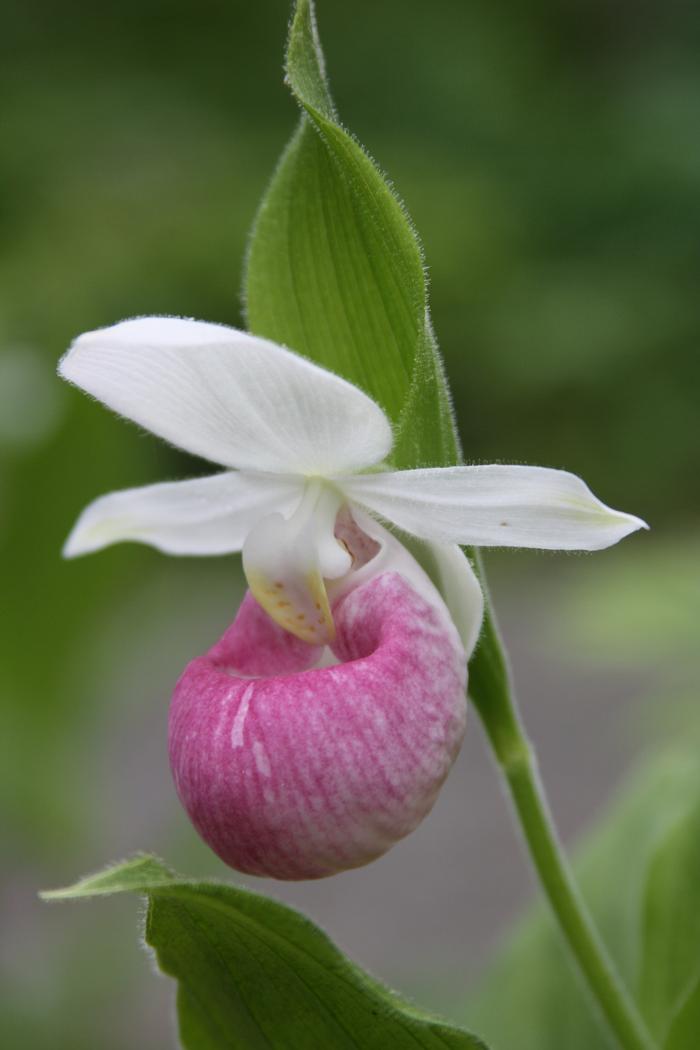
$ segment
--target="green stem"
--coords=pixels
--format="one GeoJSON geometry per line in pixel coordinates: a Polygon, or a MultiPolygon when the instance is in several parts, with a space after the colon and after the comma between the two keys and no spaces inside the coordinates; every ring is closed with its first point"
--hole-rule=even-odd
{"type": "Polygon", "coordinates": [[[482,720],[500,770],[506,782],[535,869],[561,931],[604,1017],[624,1050],[656,1050],[656,1046],[636,1006],[615,968],[582,899],[557,835],[538,772],[536,758],[526,735],[513,694],[510,673],[498,629],[491,612],[487,612],[484,631],[470,669],[470,694],[482,720]]]}

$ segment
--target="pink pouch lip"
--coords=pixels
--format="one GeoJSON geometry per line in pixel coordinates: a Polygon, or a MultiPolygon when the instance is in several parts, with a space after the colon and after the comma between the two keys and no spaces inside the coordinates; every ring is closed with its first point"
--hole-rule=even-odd
{"type": "Polygon", "coordinates": [[[369,862],[411,831],[429,811],[462,741],[465,719],[466,659],[451,624],[398,572],[385,572],[339,598],[333,607],[337,630],[333,666],[317,666],[323,651],[282,631],[248,594],[234,623],[206,655],[191,662],[175,688],[170,715],[170,757],[177,791],[198,832],[228,865],[249,873],[287,879],[318,878],[369,862]]]}

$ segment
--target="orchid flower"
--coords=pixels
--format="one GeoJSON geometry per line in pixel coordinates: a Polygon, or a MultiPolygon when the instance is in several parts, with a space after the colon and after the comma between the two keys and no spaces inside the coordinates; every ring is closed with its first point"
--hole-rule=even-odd
{"type": "Polygon", "coordinates": [[[59,374],[110,408],[182,449],[224,466],[225,471],[192,480],[157,484],[105,495],[86,507],[66,542],[65,555],[74,557],[125,540],[144,542],[170,554],[215,555],[240,551],[250,592],[234,623],[207,655],[190,663],[174,692],[170,725],[171,762],[179,795],[201,835],[227,863],[242,870],[285,878],[316,877],[368,862],[410,831],[429,810],[463,739],[467,661],[477,641],[484,603],[478,581],[458,545],[593,550],[609,546],[645,524],[639,518],[607,508],[575,474],[540,467],[488,465],[394,471],[385,468],[394,435],[382,408],[355,386],[278,344],[228,327],[175,317],[133,319],[79,337],[59,364],[59,374]],[[434,561],[439,589],[379,518],[427,544],[434,561]]]}
{"type": "Polygon", "coordinates": [[[83,554],[122,540],[142,541],[171,554],[211,555],[242,551],[244,570],[252,593],[273,619],[304,640],[326,642],[333,638],[325,582],[342,578],[350,570],[350,555],[333,535],[337,513],[344,504],[359,506],[421,539],[451,544],[591,551],[609,546],[645,524],[635,517],[612,510],[597,500],[580,478],[563,471],[537,467],[494,465],[391,471],[379,469],[392,447],[392,428],[379,406],[353,385],[278,345],[226,326],[161,316],[131,320],[79,337],[59,365],[60,374],[117,412],[184,450],[229,468],[209,477],[131,489],[99,498],[82,513],[65,546],[66,556],[83,554]]]}

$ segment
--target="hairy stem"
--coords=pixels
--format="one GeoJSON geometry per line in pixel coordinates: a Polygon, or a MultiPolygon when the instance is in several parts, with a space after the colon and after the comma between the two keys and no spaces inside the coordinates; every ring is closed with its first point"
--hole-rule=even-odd
{"type": "Polygon", "coordinates": [[[536,759],[519,714],[512,687],[510,671],[493,613],[488,610],[483,635],[470,670],[470,694],[484,725],[500,770],[508,786],[516,817],[522,830],[533,865],[561,932],[573,955],[601,1012],[623,1050],[656,1050],[656,1045],[604,945],[580,894],[556,831],[538,771],[536,759]]]}

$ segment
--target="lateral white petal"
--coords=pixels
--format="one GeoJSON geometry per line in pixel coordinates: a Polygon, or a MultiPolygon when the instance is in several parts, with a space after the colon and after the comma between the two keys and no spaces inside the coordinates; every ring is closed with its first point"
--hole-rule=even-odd
{"type": "Polygon", "coordinates": [[[292,479],[233,472],[184,481],[158,484],[115,492],[98,498],[83,511],[64,546],[64,556],[71,557],[92,552],[117,542],[128,541],[146,543],[166,553],[180,555],[217,555],[241,550],[246,537],[259,521],[273,510],[289,513],[301,497],[302,486],[292,479]]]}
{"type": "Polygon", "coordinates": [[[597,499],[581,479],[568,472],[541,467],[486,465],[427,469],[365,475],[336,479],[346,494],[408,532],[425,539],[476,546],[497,546],[568,550],[595,550],[610,546],[637,529],[648,527],[639,518],[611,509],[597,499]]]}
{"type": "Polygon", "coordinates": [[[435,560],[438,573],[440,590],[456,627],[459,632],[468,660],[472,655],[481,631],[484,609],[484,598],[482,588],[469,560],[458,545],[432,542],[428,544],[435,560]]]}
{"type": "Polygon", "coordinates": [[[229,327],[173,317],[147,317],[130,320],[80,336],[61,361],[58,373],[114,410],[179,447],[217,463],[242,469],[313,475],[353,472],[381,461],[391,449],[391,428],[382,410],[368,396],[348,382],[272,342],[229,327]]]}

